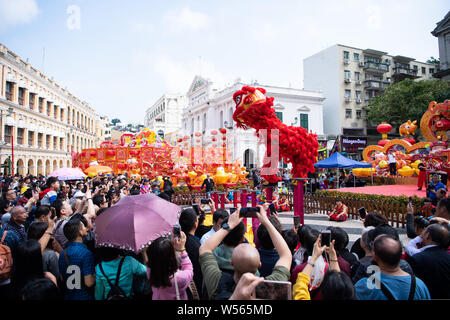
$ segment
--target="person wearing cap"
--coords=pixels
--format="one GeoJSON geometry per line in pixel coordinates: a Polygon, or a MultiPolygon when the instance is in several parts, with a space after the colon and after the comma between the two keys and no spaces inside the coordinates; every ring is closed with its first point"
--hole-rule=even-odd
{"type": "Polygon", "coordinates": [[[342,222],[347,220],[348,216],[348,210],[347,206],[342,203],[341,199],[336,199],[336,205],[331,213],[329,213],[328,221],[333,221],[342,222]]]}

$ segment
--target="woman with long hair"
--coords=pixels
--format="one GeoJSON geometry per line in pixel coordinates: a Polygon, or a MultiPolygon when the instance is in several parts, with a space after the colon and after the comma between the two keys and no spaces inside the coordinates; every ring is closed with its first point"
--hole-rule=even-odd
{"type": "Polygon", "coordinates": [[[186,237],[185,233],[180,230],[181,237],[174,237],[170,240],[164,237],[160,237],[153,242],[147,250],[149,274],[149,282],[152,289],[152,300],[187,300],[187,295],[186,291],[193,278],[193,267],[185,249],[186,237]],[[181,254],[181,270],[177,257],[176,253],[181,254]]]}
{"type": "Polygon", "coordinates": [[[46,278],[51,280],[56,286],[57,284],[56,277],[49,272],[43,272],[43,266],[41,246],[39,242],[33,239],[24,241],[18,245],[14,253],[13,262],[14,260],[13,271],[11,281],[13,287],[15,291],[15,295],[18,299],[21,291],[28,282],[38,279],[46,278]]]}

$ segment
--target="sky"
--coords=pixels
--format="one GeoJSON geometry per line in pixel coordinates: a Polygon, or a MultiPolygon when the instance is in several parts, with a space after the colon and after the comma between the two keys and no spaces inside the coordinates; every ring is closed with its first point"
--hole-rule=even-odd
{"type": "Polygon", "coordinates": [[[276,0],[213,0],[170,1],[150,0],[0,0],[0,42],[18,55],[81,99],[87,102],[101,115],[107,115],[110,119],[118,118],[124,123],[143,123],[145,111],[165,93],[186,93],[196,74],[208,78],[222,87],[233,83],[238,77],[243,81],[256,81],[260,84],[303,88],[303,59],[337,43],[364,49],[371,48],[387,52],[391,55],[404,55],[424,62],[432,56],[438,57],[438,42],[431,32],[448,11],[450,6],[447,0],[361,0],[276,0]]]}

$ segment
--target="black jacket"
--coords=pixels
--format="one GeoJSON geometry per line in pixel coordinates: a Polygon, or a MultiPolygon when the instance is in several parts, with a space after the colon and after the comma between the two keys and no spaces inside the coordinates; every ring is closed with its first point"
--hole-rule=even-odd
{"type": "Polygon", "coordinates": [[[416,254],[409,259],[409,262],[416,276],[424,282],[428,288],[432,299],[450,299],[450,255],[447,250],[439,247],[431,247],[433,248],[428,248],[421,252],[416,254]]]}
{"type": "Polygon", "coordinates": [[[194,277],[193,278],[198,292],[201,297],[202,295],[202,286],[203,278],[199,261],[199,249],[201,245],[199,240],[194,236],[186,233],[186,239],[185,248],[191,262],[193,266],[194,277]]]}
{"type": "Polygon", "coordinates": [[[211,178],[206,178],[203,182],[201,188],[202,190],[204,186],[205,188],[206,186],[206,192],[209,192],[213,190],[215,184],[214,183],[213,179],[211,178]]]}

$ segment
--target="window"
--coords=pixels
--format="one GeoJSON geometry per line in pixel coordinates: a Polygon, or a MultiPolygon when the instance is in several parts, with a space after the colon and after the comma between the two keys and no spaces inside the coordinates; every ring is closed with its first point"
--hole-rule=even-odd
{"type": "Polygon", "coordinates": [[[344,78],[346,79],[350,79],[350,71],[348,70],[344,70],[344,78]]]}
{"type": "Polygon", "coordinates": [[[354,73],[355,81],[359,81],[361,79],[360,72],[356,72],[354,73]]]}
{"type": "Polygon", "coordinates": [[[46,148],[49,149],[50,149],[51,136],[49,135],[47,135],[46,138],[46,148]]]}
{"type": "Polygon", "coordinates": [[[9,82],[6,82],[6,99],[10,101],[12,101],[13,91],[13,83],[9,82]]]}
{"type": "Polygon", "coordinates": [[[11,144],[12,134],[12,127],[10,126],[5,125],[5,132],[4,134],[5,138],[5,142],[9,144],[11,144]]]}
{"type": "Polygon", "coordinates": [[[34,109],[35,101],[34,102],[36,94],[32,93],[30,93],[29,96],[29,105],[30,109],[34,110],[32,109],[34,109]]]}
{"type": "Polygon", "coordinates": [[[28,131],[28,145],[34,147],[34,132],[32,131],[28,131]]]}
{"type": "Polygon", "coordinates": [[[354,60],[355,61],[359,61],[359,53],[355,53],[353,54],[354,60]]]}
{"type": "Polygon", "coordinates": [[[345,90],[345,97],[346,99],[350,99],[351,95],[351,90],[345,90]]]}
{"type": "Polygon", "coordinates": [[[55,105],[54,108],[54,118],[57,119],[57,114],[58,106],[55,105]]]}
{"type": "Polygon", "coordinates": [[[18,128],[17,131],[17,142],[19,145],[23,145],[24,139],[23,140],[24,136],[24,129],[22,128],[18,128]]]}
{"type": "Polygon", "coordinates": [[[64,139],[62,138],[60,138],[60,150],[63,150],[64,139]]]}
{"type": "Polygon", "coordinates": [[[50,116],[50,115],[51,105],[50,107],[51,102],[47,102],[47,115],[50,116]]]}
{"type": "Polygon", "coordinates": [[[432,74],[434,73],[434,68],[429,68],[429,73],[432,74]]]}
{"type": "Polygon", "coordinates": [[[361,100],[361,91],[356,91],[356,98],[357,100],[361,100]]]}
{"type": "Polygon", "coordinates": [[[43,135],[42,133],[38,133],[38,147],[43,147],[43,135]]]}
{"type": "Polygon", "coordinates": [[[343,53],[344,57],[344,59],[348,60],[349,58],[349,52],[348,51],[344,51],[343,53]]]}
{"type": "Polygon", "coordinates": [[[356,117],[357,119],[361,119],[362,117],[362,110],[356,110],[356,117]]]}
{"type": "Polygon", "coordinates": [[[414,65],[413,68],[414,70],[418,70],[418,66],[416,65],[414,65]]]}
{"type": "Polygon", "coordinates": [[[346,119],[351,119],[352,117],[352,110],[350,109],[346,109],[346,119]]]}
{"type": "Polygon", "coordinates": [[[300,114],[300,126],[307,130],[308,132],[309,130],[309,123],[308,114],[300,114]]]}
{"type": "Polygon", "coordinates": [[[427,68],[423,67],[421,69],[423,75],[426,74],[426,69],[427,68]]]}
{"type": "Polygon", "coordinates": [[[282,122],[283,120],[283,113],[281,112],[275,112],[277,118],[282,122]]]}
{"type": "Polygon", "coordinates": [[[57,150],[58,146],[57,141],[58,138],[57,137],[53,137],[53,149],[57,150]]]}
{"type": "Polygon", "coordinates": [[[24,97],[25,89],[23,88],[19,88],[18,93],[18,101],[19,105],[25,106],[24,105],[24,97]]]}

